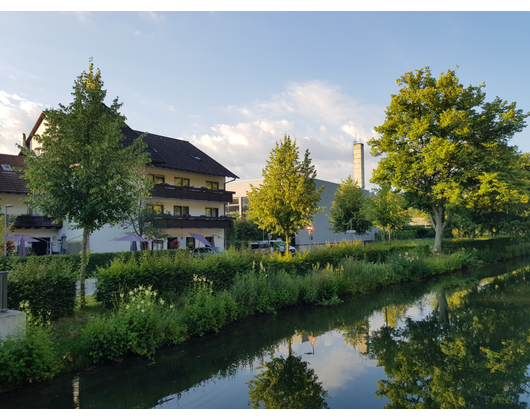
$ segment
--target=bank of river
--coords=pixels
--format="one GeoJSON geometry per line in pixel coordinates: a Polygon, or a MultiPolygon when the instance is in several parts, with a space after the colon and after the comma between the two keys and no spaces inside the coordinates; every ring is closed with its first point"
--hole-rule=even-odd
{"type": "Polygon", "coordinates": [[[474,407],[522,407],[530,401],[524,391],[528,384],[526,375],[530,354],[527,348],[530,317],[530,291],[524,275],[494,280],[483,280],[530,264],[528,260],[492,265],[467,273],[430,282],[398,285],[348,298],[342,304],[332,307],[306,306],[279,311],[276,316],[265,315],[253,316],[228,326],[219,333],[191,339],[179,346],[159,349],[153,361],[135,357],[89,370],[60,375],[53,380],[10,392],[0,394],[0,408],[246,408],[255,403],[259,406],[353,408],[372,408],[426,405],[432,407],[447,405],[474,407]]]}

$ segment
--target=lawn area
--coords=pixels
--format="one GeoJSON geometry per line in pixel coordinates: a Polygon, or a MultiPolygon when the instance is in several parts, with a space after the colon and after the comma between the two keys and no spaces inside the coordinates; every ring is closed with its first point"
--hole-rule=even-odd
{"type": "Polygon", "coordinates": [[[56,340],[57,348],[58,352],[64,356],[77,345],[82,331],[91,319],[100,317],[105,313],[109,311],[103,307],[102,303],[96,301],[94,296],[88,295],[86,298],[87,308],[84,310],[80,309],[79,297],[76,298],[76,306],[72,315],[68,317],[63,317],[52,323],[52,328],[53,334],[56,340]]]}

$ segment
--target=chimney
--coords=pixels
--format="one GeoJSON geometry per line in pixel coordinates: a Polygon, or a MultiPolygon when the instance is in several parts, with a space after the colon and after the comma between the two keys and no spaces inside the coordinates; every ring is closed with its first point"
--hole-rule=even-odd
{"type": "Polygon", "coordinates": [[[353,177],[354,181],[357,181],[359,187],[365,189],[364,164],[364,143],[353,143],[353,177]]]}

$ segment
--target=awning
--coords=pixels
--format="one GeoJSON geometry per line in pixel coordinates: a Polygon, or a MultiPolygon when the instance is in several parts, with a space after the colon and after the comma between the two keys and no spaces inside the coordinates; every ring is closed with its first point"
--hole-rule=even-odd
{"type": "Polygon", "coordinates": [[[194,238],[206,245],[210,247],[213,247],[206,238],[202,235],[189,232],[189,235],[194,238]]]}

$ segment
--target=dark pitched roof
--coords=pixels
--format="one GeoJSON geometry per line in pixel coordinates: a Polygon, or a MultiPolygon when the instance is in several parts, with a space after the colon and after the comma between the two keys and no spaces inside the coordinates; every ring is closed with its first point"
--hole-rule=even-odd
{"type": "MultiPolygon", "coordinates": [[[[240,178],[215,160],[187,141],[167,137],[148,133],[144,139],[150,149],[157,154],[154,156],[152,155],[153,165],[157,167],[166,168],[211,175],[240,178]],[[157,160],[153,159],[156,155],[157,160]]],[[[144,133],[136,130],[131,130],[136,133],[136,138],[144,133]]]]}
{"type": "Polygon", "coordinates": [[[26,194],[31,191],[27,188],[28,181],[20,178],[21,172],[15,172],[13,168],[22,168],[26,169],[27,167],[24,162],[24,156],[11,155],[5,154],[0,154],[0,165],[9,165],[14,171],[9,171],[0,166],[0,193],[11,193],[26,194]]]}
{"type": "MultiPolygon", "coordinates": [[[[148,146],[147,149],[153,165],[157,167],[173,169],[212,175],[239,178],[239,177],[187,141],[148,133],[144,139],[148,146]]],[[[145,132],[130,129],[126,124],[121,130],[125,137],[121,142],[125,146],[131,145],[134,140],[145,132]]],[[[24,141],[26,148],[29,148],[31,140],[37,130],[46,117],[44,112],[42,112],[37,122],[33,128],[29,136],[24,141]]]]}

